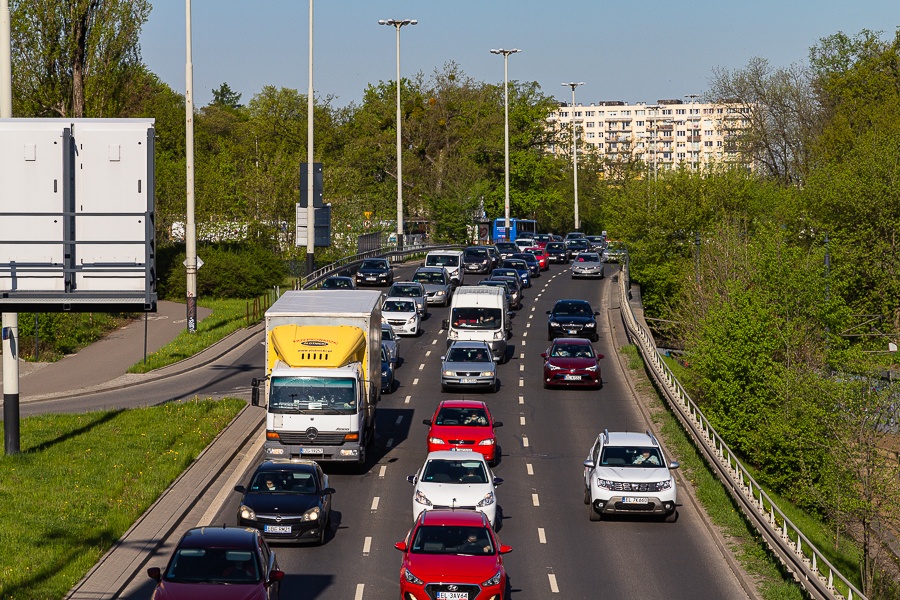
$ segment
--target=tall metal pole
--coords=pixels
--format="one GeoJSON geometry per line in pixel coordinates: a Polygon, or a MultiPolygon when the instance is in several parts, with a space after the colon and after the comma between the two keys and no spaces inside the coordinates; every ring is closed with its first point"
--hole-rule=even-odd
{"type": "Polygon", "coordinates": [[[418,20],[410,19],[390,19],[377,21],[382,25],[390,25],[395,27],[396,31],[396,120],[397,172],[397,249],[402,251],[404,231],[402,179],[402,147],[401,124],[401,91],[400,68],[400,29],[406,25],[416,25],[418,20]]]}
{"type": "Polygon", "coordinates": [[[315,269],[314,249],[315,239],[314,177],[314,98],[313,75],[313,6],[314,0],[309,0],[309,41],[308,54],[309,58],[308,71],[308,125],[307,164],[307,236],[306,270],[308,277],[315,269]]]}
{"type": "Polygon", "coordinates": [[[494,54],[502,54],[504,57],[504,113],[505,135],[504,158],[505,156],[505,202],[504,206],[505,224],[505,237],[509,242],[510,234],[510,210],[509,145],[508,84],[508,58],[510,54],[521,52],[520,48],[507,50],[502,49],[491,49],[490,52],[494,54]]]}
{"type": "Polygon", "coordinates": [[[185,230],[186,258],[185,262],[187,278],[186,290],[187,328],[190,333],[196,332],[197,324],[197,260],[194,187],[194,133],[193,129],[194,121],[193,88],[191,0],[185,0],[186,12],[186,64],[185,68],[186,86],[185,100],[186,114],[186,223],[185,230]]]}
{"type": "MultiPolygon", "coordinates": [[[[5,452],[8,455],[18,454],[20,450],[19,408],[18,313],[4,313],[2,315],[3,389],[4,411],[3,409],[5,452]]],[[[0,0],[0,118],[12,118],[12,82],[11,59],[11,18],[8,0],[0,0]]]]}
{"type": "Polygon", "coordinates": [[[578,197],[577,162],[577,134],[575,114],[575,88],[586,83],[584,82],[569,82],[560,85],[571,87],[572,93],[572,127],[573,149],[573,166],[574,200],[574,223],[576,231],[580,230],[580,225],[578,197]]]}

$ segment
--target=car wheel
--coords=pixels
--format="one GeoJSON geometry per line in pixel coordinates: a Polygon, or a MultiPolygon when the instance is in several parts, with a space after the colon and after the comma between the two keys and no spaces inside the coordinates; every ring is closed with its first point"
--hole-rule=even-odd
{"type": "Polygon", "coordinates": [[[678,514],[677,509],[676,509],[665,515],[664,520],[667,523],[674,523],[676,522],[678,518],[678,514]]]}
{"type": "Polygon", "coordinates": [[[500,385],[498,380],[495,379],[494,383],[493,384],[490,389],[490,393],[497,393],[499,389],[500,385]]]}
{"type": "Polygon", "coordinates": [[[589,505],[591,502],[591,498],[589,489],[585,486],[584,493],[584,499],[583,497],[584,504],[589,505]]]}
{"type": "Polygon", "coordinates": [[[589,520],[593,522],[600,521],[602,520],[602,516],[594,510],[593,506],[589,503],[589,520]]]}
{"type": "Polygon", "coordinates": [[[320,529],[320,533],[319,537],[317,541],[317,545],[321,546],[325,544],[326,535],[327,527],[327,519],[320,529]]]}
{"type": "Polygon", "coordinates": [[[444,393],[448,392],[448,388],[446,386],[442,385],[441,388],[441,392],[444,393]]]}
{"type": "Polygon", "coordinates": [[[552,342],[553,340],[554,342],[555,337],[552,333],[548,333],[547,339],[552,342]]]}

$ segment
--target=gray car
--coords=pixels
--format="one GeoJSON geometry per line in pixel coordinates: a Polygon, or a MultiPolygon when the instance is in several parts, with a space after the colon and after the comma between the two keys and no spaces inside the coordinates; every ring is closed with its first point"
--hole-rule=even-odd
{"type": "Polygon", "coordinates": [[[419,267],[415,272],[413,276],[413,281],[422,284],[425,290],[427,303],[443,306],[448,306],[453,289],[450,277],[446,270],[442,267],[419,267]]]}
{"type": "Polygon", "coordinates": [[[499,387],[496,371],[496,366],[489,343],[481,341],[454,341],[449,347],[446,355],[442,357],[441,378],[441,388],[443,392],[452,388],[459,389],[484,389],[495,393],[499,387]]]}
{"type": "Polygon", "coordinates": [[[600,256],[597,252],[582,252],[577,255],[573,261],[571,269],[571,278],[604,278],[604,266],[600,256]]]}
{"type": "Polygon", "coordinates": [[[424,287],[421,283],[413,281],[394,282],[385,296],[399,298],[408,298],[413,299],[416,303],[419,314],[422,318],[426,318],[426,291],[424,287]]]}

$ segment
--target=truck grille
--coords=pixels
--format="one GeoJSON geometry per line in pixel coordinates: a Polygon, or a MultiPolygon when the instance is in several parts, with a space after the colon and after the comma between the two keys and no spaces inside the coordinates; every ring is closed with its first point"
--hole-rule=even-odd
{"type": "Polygon", "coordinates": [[[298,445],[302,444],[319,446],[329,446],[342,445],[344,441],[345,433],[318,432],[314,439],[310,439],[310,436],[305,432],[279,432],[279,436],[283,444],[298,445]]]}

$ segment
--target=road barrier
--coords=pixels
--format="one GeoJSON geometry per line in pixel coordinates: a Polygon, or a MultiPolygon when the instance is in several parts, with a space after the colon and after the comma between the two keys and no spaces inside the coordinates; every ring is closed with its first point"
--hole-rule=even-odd
{"type": "Polygon", "coordinates": [[[630,279],[627,258],[619,281],[623,319],[630,338],[638,348],[657,388],[661,391],[709,465],[718,475],[747,518],[794,577],[813,598],[823,600],[868,600],[844,575],[840,573],[810,541],[784,514],[756,481],[718,434],[700,409],[687,393],[658,352],[652,335],[637,320],[630,304],[630,279]]]}

